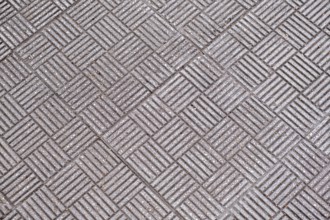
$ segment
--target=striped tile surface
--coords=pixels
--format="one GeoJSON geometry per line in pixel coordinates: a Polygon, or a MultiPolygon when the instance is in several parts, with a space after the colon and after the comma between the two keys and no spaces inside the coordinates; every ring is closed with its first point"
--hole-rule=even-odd
{"type": "Polygon", "coordinates": [[[0,219],[9,220],[70,220],[150,219],[169,220],[187,219],[206,220],[254,219],[267,220],[301,219],[330,220],[330,0],[0,0],[0,219]]]}

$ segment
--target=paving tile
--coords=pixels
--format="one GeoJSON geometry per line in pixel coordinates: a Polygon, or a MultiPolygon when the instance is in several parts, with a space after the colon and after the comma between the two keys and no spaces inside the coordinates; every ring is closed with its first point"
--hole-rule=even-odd
{"type": "Polygon", "coordinates": [[[133,219],[186,220],[305,219],[330,220],[330,0],[53,0],[0,0],[0,219],[8,220],[19,219],[47,220],[56,219],[133,219]]]}

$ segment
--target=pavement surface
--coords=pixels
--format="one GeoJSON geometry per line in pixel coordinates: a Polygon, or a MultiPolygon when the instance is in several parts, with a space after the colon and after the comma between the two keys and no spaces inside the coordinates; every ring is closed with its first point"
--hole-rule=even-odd
{"type": "Polygon", "coordinates": [[[58,219],[174,219],[220,220],[241,219],[304,219],[330,220],[330,0],[75,0],[0,0],[0,219],[10,220],[27,219],[39,220],[58,219]]]}

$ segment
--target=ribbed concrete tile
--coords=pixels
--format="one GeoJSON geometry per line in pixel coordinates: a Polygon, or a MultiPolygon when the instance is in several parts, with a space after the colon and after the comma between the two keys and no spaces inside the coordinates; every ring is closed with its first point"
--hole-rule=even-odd
{"type": "Polygon", "coordinates": [[[193,219],[200,220],[272,219],[277,220],[302,219],[329,220],[330,215],[330,0],[78,0],[0,0],[0,219],[10,220],[17,219],[49,220],[54,219],[153,219],[166,220],[193,219]]]}

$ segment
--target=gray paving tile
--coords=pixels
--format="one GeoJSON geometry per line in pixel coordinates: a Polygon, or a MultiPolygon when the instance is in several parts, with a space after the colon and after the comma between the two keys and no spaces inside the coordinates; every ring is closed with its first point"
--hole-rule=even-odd
{"type": "Polygon", "coordinates": [[[10,220],[15,219],[199,219],[221,220],[238,219],[330,219],[330,0],[70,0],[0,0],[0,219],[10,220]]]}

